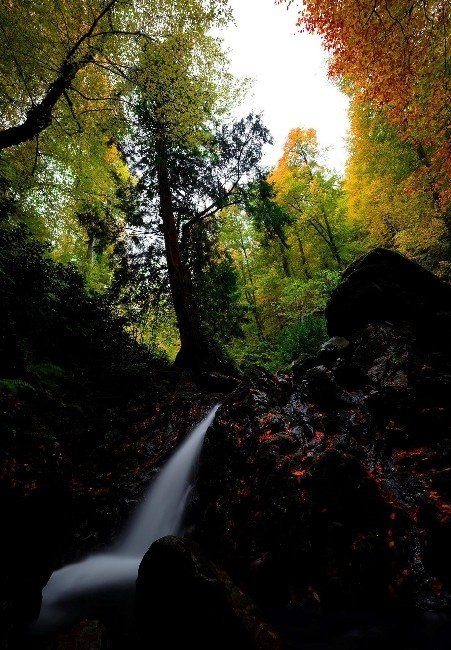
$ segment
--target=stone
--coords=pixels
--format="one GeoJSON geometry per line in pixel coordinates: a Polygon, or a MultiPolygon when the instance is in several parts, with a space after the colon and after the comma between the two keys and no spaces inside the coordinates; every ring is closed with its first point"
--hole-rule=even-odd
{"type": "Polygon", "coordinates": [[[208,389],[212,392],[225,393],[231,392],[237,388],[239,384],[239,380],[236,376],[227,375],[216,372],[202,372],[197,379],[198,384],[208,389]]]}
{"type": "Polygon", "coordinates": [[[191,647],[201,650],[239,648],[243,650],[277,650],[283,647],[279,638],[250,599],[233,583],[231,579],[207,558],[196,543],[185,538],[167,536],[153,543],[141,562],[137,580],[135,604],[135,616],[138,633],[144,647],[184,648],[191,647]]]}
{"type": "Polygon", "coordinates": [[[292,362],[291,367],[292,376],[295,380],[299,381],[303,379],[307,370],[308,370],[317,364],[317,357],[312,355],[306,354],[302,354],[299,358],[292,362]]]}
{"type": "Polygon", "coordinates": [[[394,323],[406,321],[412,324],[420,336],[438,348],[450,346],[449,331],[445,324],[450,322],[451,302],[451,287],[439,278],[418,264],[393,251],[381,248],[377,248],[356,261],[343,272],[342,281],[332,294],[326,309],[327,326],[330,336],[349,337],[369,323],[387,321],[394,323]]]}
{"type": "Polygon", "coordinates": [[[65,486],[56,481],[54,485],[36,489],[24,497],[18,491],[2,489],[0,495],[2,504],[3,544],[3,551],[0,563],[0,601],[1,605],[0,626],[0,646],[9,645],[2,635],[13,638],[17,631],[21,634],[25,626],[38,618],[42,597],[41,591],[51,575],[58,557],[67,542],[73,505],[69,492],[65,486]]]}
{"type": "Polygon", "coordinates": [[[305,380],[308,386],[309,392],[313,398],[317,400],[320,404],[329,402],[335,398],[337,393],[337,387],[333,372],[321,364],[306,371],[305,376],[305,380]]]}
{"type": "Polygon", "coordinates": [[[319,352],[321,356],[333,357],[337,357],[345,351],[349,346],[349,340],[343,337],[339,336],[335,336],[330,339],[321,346],[319,352]]]}

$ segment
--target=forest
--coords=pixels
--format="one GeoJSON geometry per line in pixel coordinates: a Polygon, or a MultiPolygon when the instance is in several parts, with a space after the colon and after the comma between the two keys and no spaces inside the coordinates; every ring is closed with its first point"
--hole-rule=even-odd
{"type": "MultiPolygon", "coordinates": [[[[262,106],[247,115],[239,111],[253,83],[233,75],[223,34],[237,25],[228,0],[7,0],[0,5],[0,473],[7,550],[1,564],[1,647],[47,650],[118,648],[305,648],[451,648],[451,567],[446,549],[451,537],[450,431],[451,361],[451,6],[448,0],[265,0],[284,13],[295,6],[298,32],[319,36],[327,54],[328,76],[349,100],[348,158],[343,174],[333,170],[312,124],[287,124],[284,147],[275,165],[265,164],[265,152],[274,144],[262,106]],[[217,419],[208,420],[196,487],[186,515],[187,537],[176,527],[147,540],[140,552],[133,625],[117,618],[104,604],[51,634],[29,632],[41,609],[42,591],[53,571],[108,546],[149,484],[163,478],[169,453],[220,403],[217,419]],[[200,619],[193,601],[210,613],[210,624],[200,619]]],[[[296,80],[296,70],[310,62],[280,60],[296,80]]]]}

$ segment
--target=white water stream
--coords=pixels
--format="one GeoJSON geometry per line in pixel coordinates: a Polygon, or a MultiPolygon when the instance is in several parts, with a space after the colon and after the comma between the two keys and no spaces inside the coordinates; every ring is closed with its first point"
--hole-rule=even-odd
{"type": "Polygon", "coordinates": [[[133,592],[139,566],[142,558],[152,543],[163,536],[180,534],[185,510],[193,485],[193,476],[205,435],[220,405],[216,405],[186,438],[167,462],[149,488],[142,503],[137,508],[123,534],[110,548],[101,553],[91,555],[79,562],[68,565],[54,572],[43,591],[43,600],[40,616],[36,624],[37,631],[49,631],[76,620],[81,616],[88,616],[103,604],[120,601],[121,594],[128,601],[133,592]]]}

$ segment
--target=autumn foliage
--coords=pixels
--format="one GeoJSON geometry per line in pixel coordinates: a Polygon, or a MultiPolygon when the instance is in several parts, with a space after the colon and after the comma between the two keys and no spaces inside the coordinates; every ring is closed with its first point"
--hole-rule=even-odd
{"type": "Polygon", "coordinates": [[[446,0],[345,0],[338,2],[327,0],[306,0],[299,14],[299,25],[311,32],[321,34],[325,46],[332,56],[330,64],[330,76],[345,78],[354,97],[383,110],[385,117],[398,129],[402,139],[414,145],[421,162],[418,176],[421,183],[426,179],[431,185],[435,194],[436,209],[445,219],[449,230],[449,211],[451,203],[451,184],[449,180],[451,173],[451,111],[449,41],[451,4],[446,0]]]}

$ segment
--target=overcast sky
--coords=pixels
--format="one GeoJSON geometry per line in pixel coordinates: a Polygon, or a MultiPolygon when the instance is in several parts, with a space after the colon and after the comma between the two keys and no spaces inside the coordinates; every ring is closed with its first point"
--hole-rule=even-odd
{"type": "Polygon", "coordinates": [[[285,6],[275,4],[274,0],[230,0],[235,15],[236,27],[229,29],[224,38],[226,46],[231,50],[232,71],[235,75],[254,79],[253,96],[247,100],[241,112],[263,111],[265,123],[271,131],[276,145],[266,152],[265,163],[269,165],[274,164],[280,155],[283,144],[290,129],[298,126],[317,129],[320,144],[329,148],[326,161],[333,168],[342,173],[346,159],[345,138],[348,125],[346,98],[327,77],[327,55],[322,49],[319,37],[301,33],[296,28],[296,11],[292,7],[288,12],[285,6]]]}

